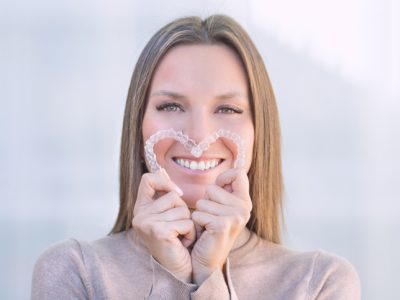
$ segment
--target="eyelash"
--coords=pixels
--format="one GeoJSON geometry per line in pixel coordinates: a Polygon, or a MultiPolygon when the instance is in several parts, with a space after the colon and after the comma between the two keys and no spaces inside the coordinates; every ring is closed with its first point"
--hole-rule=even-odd
{"type": "MultiPolygon", "coordinates": [[[[177,103],[171,102],[169,103],[164,103],[160,105],[156,106],[157,111],[161,111],[178,112],[177,108],[178,109],[181,109],[179,110],[184,111],[183,106],[177,103]]],[[[240,109],[229,105],[224,105],[217,108],[219,110],[224,110],[226,114],[235,114],[235,113],[239,114],[243,113],[243,110],[240,109]]]]}

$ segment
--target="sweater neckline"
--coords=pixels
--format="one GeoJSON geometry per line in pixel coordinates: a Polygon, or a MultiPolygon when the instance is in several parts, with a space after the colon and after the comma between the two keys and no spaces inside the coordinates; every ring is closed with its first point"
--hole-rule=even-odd
{"type": "Polygon", "coordinates": [[[242,260],[256,247],[260,240],[260,238],[257,234],[245,227],[241,233],[241,237],[237,239],[229,254],[230,262],[231,260],[231,265],[237,264],[238,262],[242,260]]]}
{"type": "MultiPolygon", "coordinates": [[[[238,261],[245,256],[258,244],[259,238],[255,233],[250,231],[246,226],[239,235],[236,240],[229,254],[229,258],[230,258],[234,261],[238,261]]],[[[149,254],[147,248],[133,228],[130,228],[127,233],[127,237],[132,247],[136,249],[140,252],[144,254],[145,253],[149,254]]]]}

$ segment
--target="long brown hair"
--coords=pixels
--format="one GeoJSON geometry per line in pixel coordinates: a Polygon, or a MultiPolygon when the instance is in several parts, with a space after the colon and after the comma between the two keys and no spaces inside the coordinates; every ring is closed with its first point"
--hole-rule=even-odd
{"type": "Polygon", "coordinates": [[[117,233],[130,229],[139,184],[142,176],[147,170],[143,162],[142,124],[147,102],[148,92],[153,74],[158,64],[165,54],[174,46],[186,44],[223,44],[228,46],[238,54],[245,68],[249,84],[250,103],[252,110],[255,133],[252,162],[248,175],[250,184],[250,194],[253,204],[253,208],[247,227],[261,237],[279,244],[281,240],[281,222],[283,222],[282,204],[283,186],[281,170],[281,152],[279,119],[274,95],[268,75],[262,59],[254,44],[244,29],[230,17],[223,15],[213,15],[203,20],[198,17],[186,17],[175,20],[160,29],[149,41],[140,55],[132,76],[125,107],[121,142],[120,163],[120,206],[118,216],[111,233],[117,233]]]}

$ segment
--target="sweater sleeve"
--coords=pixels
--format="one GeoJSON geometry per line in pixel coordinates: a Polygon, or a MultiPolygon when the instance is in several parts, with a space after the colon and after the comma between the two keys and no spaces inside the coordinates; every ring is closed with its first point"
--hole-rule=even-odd
{"type": "Polygon", "coordinates": [[[180,299],[185,300],[190,298],[190,293],[196,289],[196,285],[194,284],[184,282],[179,279],[168,270],[160,264],[151,256],[151,263],[153,271],[153,281],[151,290],[148,299],[174,299],[178,300],[180,299]]]}
{"type": "Polygon", "coordinates": [[[326,300],[356,300],[361,299],[361,289],[360,280],[354,267],[346,260],[340,257],[320,251],[318,251],[314,259],[313,273],[309,285],[309,299],[326,300]]]}
{"type": "Polygon", "coordinates": [[[55,245],[46,250],[38,259],[34,267],[32,282],[31,299],[61,299],[89,299],[90,290],[85,282],[85,275],[86,273],[79,244],[74,240],[69,240],[55,245]]]}
{"type": "Polygon", "coordinates": [[[191,299],[195,300],[216,299],[226,299],[237,300],[237,296],[232,284],[230,273],[229,259],[225,262],[223,273],[220,269],[215,271],[199,286],[197,290],[191,293],[191,299]]]}
{"type": "Polygon", "coordinates": [[[228,259],[224,267],[224,272],[217,270],[212,273],[200,286],[190,283],[185,283],[176,277],[159,263],[152,257],[151,260],[153,271],[153,285],[148,299],[178,299],[209,300],[216,299],[220,300],[227,299],[237,300],[236,294],[233,288],[229,270],[229,263],[228,259]],[[227,281],[225,279],[224,273],[226,275],[227,281]]]}

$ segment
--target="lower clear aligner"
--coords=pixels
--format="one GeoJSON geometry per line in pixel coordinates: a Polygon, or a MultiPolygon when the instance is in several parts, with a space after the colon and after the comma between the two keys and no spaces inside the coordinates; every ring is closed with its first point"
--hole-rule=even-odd
{"type": "Polygon", "coordinates": [[[159,172],[162,168],[157,162],[156,156],[154,152],[154,145],[162,139],[171,138],[183,144],[185,148],[195,157],[197,158],[201,157],[202,153],[208,149],[211,144],[221,137],[229,139],[233,141],[237,148],[237,156],[233,166],[236,168],[240,168],[244,166],[245,157],[244,152],[244,141],[237,133],[224,129],[220,129],[210,135],[198,144],[197,144],[181,131],[177,131],[171,128],[169,129],[161,130],[155,133],[148,138],[144,144],[146,159],[150,167],[150,171],[153,173],[159,172]]]}

